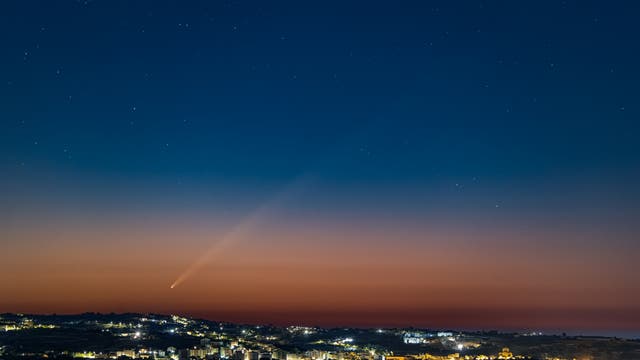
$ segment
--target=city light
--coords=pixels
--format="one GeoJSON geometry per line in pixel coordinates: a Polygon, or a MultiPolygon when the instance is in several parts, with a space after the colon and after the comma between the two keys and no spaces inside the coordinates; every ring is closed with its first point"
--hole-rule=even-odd
{"type": "MultiPolygon", "coordinates": [[[[538,359],[530,355],[515,354],[506,346],[496,354],[493,342],[517,342],[519,337],[508,334],[503,337],[497,333],[490,335],[475,333],[440,331],[377,329],[326,329],[314,327],[294,326],[283,328],[268,326],[255,326],[250,329],[240,325],[217,323],[177,316],[148,315],[144,317],[113,315],[113,318],[106,317],[105,321],[88,318],[85,322],[72,319],[68,321],[59,319],[46,322],[15,315],[10,319],[0,319],[0,334],[27,329],[38,329],[43,332],[72,330],[75,334],[80,330],[92,332],[97,326],[105,336],[117,338],[128,337],[136,340],[139,345],[117,349],[105,348],[100,351],[94,348],[68,353],[76,358],[109,360],[123,357],[132,359],[167,360],[195,359],[200,360],[214,359],[245,360],[492,360],[519,360],[538,359]],[[433,347],[449,349],[450,354],[440,355],[431,354],[424,351],[433,347]],[[159,347],[149,346],[146,339],[154,339],[152,343],[165,342],[159,347]],[[162,340],[162,334],[173,334],[169,339],[162,340]],[[364,344],[358,344],[355,339],[366,339],[364,344]],[[186,348],[180,346],[196,343],[186,348]],[[400,349],[404,355],[396,355],[400,349]],[[487,343],[488,336],[494,339],[487,343]],[[395,346],[399,343],[403,345],[399,348],[395,346]]],[[[598,342],[607,346],[629,346],[628,341],[611,338],[593,339],[570,339],[565,344],[566,336],[559,336],[554,339],[560,352],[569,344],[577,344],[582,341],[591,346],[589,342],[598,342]]],[[[530,341],[539,341],[544,352],[550,351],[545,337],[524,335],[530,341]]],[[[50,351],[33,355],[42,358],[49,358],[64,354],[50,351]]],[[[561,355],[539,360],[572,360],[561,355]]],[[[0,352],[6,352],[8,347],[2,346],[0,352]]]]}

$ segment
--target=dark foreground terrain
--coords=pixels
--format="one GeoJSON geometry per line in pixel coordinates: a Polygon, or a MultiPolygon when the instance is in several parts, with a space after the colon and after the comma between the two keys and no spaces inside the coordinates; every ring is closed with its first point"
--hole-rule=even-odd
{"type": "Polygon", "coordinates": [[[600,337],[587,337],[575,336],[489,332],[465,332],[429,329],[365,329],[301,327],[286,327],[243,325],[193,319],[172,315],[138,314],[103,314],[88,313],[77,315],[40,315],[0,314],[0,359],[61,359],[80,358],[113,359],[140,358],[147,359],[274,360],[375,360],[486,359],[604,359],[608,360],[627,359],[640,359],[640,340],[600,337]]]}

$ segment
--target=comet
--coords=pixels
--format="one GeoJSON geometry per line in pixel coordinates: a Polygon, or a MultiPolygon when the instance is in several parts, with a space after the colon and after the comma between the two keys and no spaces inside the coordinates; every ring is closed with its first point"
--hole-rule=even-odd
{"type": "Polygon", "coordinates": [[[302,176],[293,181],[280,192],[265,203],[255,209],[251,212],[240,222],[232,228],[217,241],[213,243],[188,267],[180,274],[170,286],[170,289],[174,289],[200,270],[204,266],[225,250],[231,245],[249,237],[254,231],[258,227],[270,218],[284,202],[302,190],[308,182],[308,176],[302,176]]]}

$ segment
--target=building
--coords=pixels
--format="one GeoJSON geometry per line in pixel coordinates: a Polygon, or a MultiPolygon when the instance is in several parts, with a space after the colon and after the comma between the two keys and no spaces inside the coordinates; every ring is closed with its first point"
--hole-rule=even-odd
{"type": "Polygon", "coordinates": [[[259,360],[259,352],[255,351],[252,351],[248,352],[248,360],[259,360]]]}
{"type": "Polygon", "coordinates": [[[514,357],[512,352],[510,352],[510,349],[506,347],[504,347],[500,353],[498,355],[498,359],[514,359],[514,357]]]}
{"type": "Polygon", "coordinates": [[[280,350],[273,352],[273,358],[274,358],[278,360],[287,360],[287,352],[280,350]]]}
{"type": "Polygon", "coordinates": [[[200,345],[205,348],[207,348],[211,347],[211,339],[207,338],[205,338],[200,340],[200,345]]]}
{"type": "Polygon", "coordinates": [[[182,349],[178,351],[178,359],[181,360],[190,360],[190,354],[188,349],[182,349]]]}
{"type": "Polygon", "coordinates": [[[299,354],[291,353],[287,353],[285,359],[281,359],[284,360],[302,360],[302,358],[299,354]]]}
{"type": "Polygon", "coordinates": [[[117,357],[121,357],[122,356],[132,358],[136,358],[136,350],[123,350],[121,351],[117,351],[116,354],[117,357]]]}
{"type": "Polygon", "coordinates": [[[232,356],[231,356],[233,360],[245,360],[245,352],[242,350],[235,350],[234,352],[233,350],[232,356]]]}
{"type": "Polygon", "coordinates": [[[204,359],[209,354],[209,350],[205,349],[197,348],[193,349],[189,349],[189,357],[194,357],[200,359],[204,359]]]}
{"type": "Polygon", "coordinates": [[[406,344],[420,344],[424,342],[425,338],[423,334],[416,332],[408,332],[403,335],[403,342],[406,344]]]}
{"type": "Polygon", "coordinates": [[[220,358],[224,359],[228,358],[229,353],[230,355],[230,351],[227,347],[221,346],[219,346],[218,349],[218,354],[220,358]]]}
{"type": "Polygon", "coordinates": [[[327,355],[329,355],[327,351],[313,350],[309,351],[308,351],[304,354],[306,355],[312,359],[315,360],[327,360],[329,356],[327,355]]]}

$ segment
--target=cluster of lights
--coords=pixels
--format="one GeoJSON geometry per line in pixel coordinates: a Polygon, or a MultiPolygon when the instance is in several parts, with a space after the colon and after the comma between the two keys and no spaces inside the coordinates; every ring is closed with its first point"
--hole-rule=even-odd
{"type": "MultiPolygon", "coordinates": [[[[350,336],[336,338],[330,342],[320,338],[307,344],[330,344],[342,349],[336,353],[336,359],[375,359],[400,360],[457,360],[526,359],[525,355],[513,355],[506,347],[497,355],[471,355],[469,351],[461,354],[464,350],[480,348],[481,344],[461,333],[456,334],[446,331],[428,333],[420,331],[399,331],[379,329],[374,331],[379,334],[386,333],[402,336],[405,342],[419,340],[425,343],[429,337],[434,342],[437,335],[444,346],[452,351],[458,351],[454,354],[442,356],[424,354],[397,356],[380,349],[355,345],[355,339],[350,336]]],[[[87,325],[99,327],[115,336],[122,336],[140,340],[149,335],[149,329],[142,323],[149,322],[165,326],[162,331],[173,334],[178,333],[207,339],[201,341],[202,346],[188,349],[191,357],[201,358],[213,354],[216,349],[211,346],[211,339],[215,338],[219,341],[227,338],[224,334],[216,333],[207,326],[185,318],[172,316],[173,322],[144,317],[129,323],[101,323],[97,321],[84,321],[87,325]],[[116,329],[129,329],[122,331],[113,331],[116,329]]],[[[280,338],[275,335],[262,335],[250,328],[238,329],[245,336],[233,337],[225,348],[219,350],[221,359],[227,359],[239,349],[241,355],[246,356],[248,350],[239,344],[250,344],[250,348],[259,348],[267,352],[277,351],[276,359],[281,359],[279,350],[271,345],[260,341],[276,341],[280,338]]],[[[139,347],[134,350],[124,350],[109,354],[86,351],[71,353],[74,358],[95,359],[115,358],[120,356],[131,357],[150,354],[152,359],[158,355],[164,359],[178,360],[179,356],[175,349],[169,346],[168,351],[143,349],[139,347]]],[[[37,324],[31,319],[22,319],[18,321],[4,321],[0,328],[19,330],[23,328],[55,328],[60,326],[37,324]]],[[[312,350],[303,354],[289,354],[285,358],[300,360],[324,360],[333,359],[333,353],[329,351],[312,350]]],[[[322,330],[317,328],[292,326],[286,329],[291,333],[297,335],[310,335],[322,330]]],[[[542,332],[530,332],[522,335],[529,336],[540,336],[542,332]]],[[[215,324],[215,328],[223,328],[222,324],[215,324]]],[[[4,348],[0,346],[0,356],[4,348]]],[[[83,322],[73,322],[74,325],[83,322]]],[[[258,325],[254,329],[261,329],[258,325]]]]}

